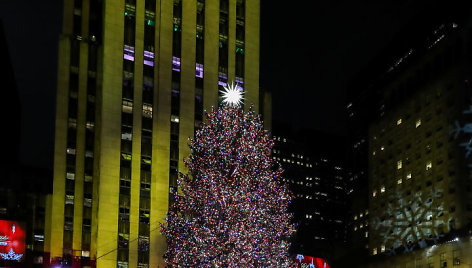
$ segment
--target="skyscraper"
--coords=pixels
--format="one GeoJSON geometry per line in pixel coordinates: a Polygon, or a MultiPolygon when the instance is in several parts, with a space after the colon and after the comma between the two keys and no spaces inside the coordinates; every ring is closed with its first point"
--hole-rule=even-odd
{"type": "Polygon", "coordinates": [[[466,130],[461,128],[470,104],[470,60],[471,28],[470,3],[462,5],[451,6],[430,10],[427,17],[419,17],[402,30],[387,52],[382,63],[377,62],[377,71],[371,72],[369,91],[365,103],[372,102],[367,108],[359,109],[355,102],[348,105],[354,116],[361,110],[360,118],[368,119],[368,134],[363,150],[368,152],[367,174],[368,178],[368,209],[354,211],[353,237],[365,234],[370,255],[369,267],[426,267],[446,267],[448,263],[457,266],[470,262],[470,249],[467,244],[470,238],[472,207],[470,200],[472,189],[470,182],[470,158],[467,154],[465,135],[466,130]],[[368,222],[364,211],[368,211],[368,222]]]}
{"type": "Polygon", "coordinates": [[[165,238],[160,234],[159,223],[163,223],[175,189],[178,171],[186,171],[181,160],[189,154],[187,140],[203,120],[203,111],[218,104],[218,89],[233,80],[245,90],[245,108],[254,103],[257,112],[259,101],[259,0],[253,0],[176,0],[172,1],[148,0],[64,0],[63,28],[59,43],[59,54],[53,194],[46,222],[45,250],[53,261],[81,262],[83,266],[114,267],[154,267],[165,265],[162,257],[166,248],[165,238]]]}
{"type": "Polygon", "coordinates": [[[346,242],[346,214],[347,210],[346,199],[346,178],[344,144],[343,138],[311,129],[307,129],[291,132],[289,127],[282,125],[274,127],[274,145],[272,157],[285,169],[281,179],[282,184],[287,184],[294,197],[289,210],[294,214],[294,220],[297,224],[296,232],[291,239],[290,253],[296,255],[300,254],[325,258],[332,266],[336,263],[342,249],[346,242]]]}

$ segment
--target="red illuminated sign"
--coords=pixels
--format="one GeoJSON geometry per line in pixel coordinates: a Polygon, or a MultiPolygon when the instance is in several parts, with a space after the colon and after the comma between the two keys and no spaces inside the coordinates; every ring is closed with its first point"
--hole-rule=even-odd
{"type": "Polygon", "coordinates": [[[298,267],[307,268],[330,268],[330,267],[327,261],[321,258],[318,258],[309,256],[305,256],[301,254],[297,254],[295,259],[297,264],[298,264],[298,267]]]}
{"type": "Polygon", "coordinates": [[[25,252],[25,244],[26,232],[21,223],[13,221],[0,220],[0,260],[16,261],[20,261],[23,259],[25,252]]]}

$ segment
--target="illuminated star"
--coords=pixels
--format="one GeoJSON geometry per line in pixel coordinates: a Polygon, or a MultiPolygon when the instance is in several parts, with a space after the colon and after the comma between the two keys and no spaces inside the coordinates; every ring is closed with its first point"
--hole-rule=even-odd
{"type": "Polygon", "coordinates": [[[224,87],[224,89],[220,91],[222,94],[223,99],[223,103],[227,104],[230,106],[234,107],[238,107],[242,104],[243,96],[244,92],[238,88],[237,84],[231,83],[231,85],[227,84],[228,85],[224,87]]]}

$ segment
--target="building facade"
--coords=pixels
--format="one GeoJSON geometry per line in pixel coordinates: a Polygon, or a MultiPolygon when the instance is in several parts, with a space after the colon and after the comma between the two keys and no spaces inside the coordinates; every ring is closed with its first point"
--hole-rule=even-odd
{"type": "MultiPolygon", "coordinates": [[[[346,241],[346,214],[347,210],[346,197],[346,172],[344,166],[344,158],[333,157],[332,152],[327,152],[322,148],[307,142],[299,134],[297,139],[274,133],[274,139],[273,158],[281,164],[284,170],[282,177],[282,183],[286,183],[294,196],[290,209],[294,216],[294,220],[297,224],[297,230],[292,240],[290,252],[294,255],[301,254],[315,256],[327,259],[331,266],[346,241]]],[[[311,131],[308,135],[309,139],[321,141],[331,145],[335,142],[328,142],[326,136],[311,131]]],[[[338,157],[343,154],[330,146],[332,150],[339,152],[338,157]]]]}
{"type": "Polygon", "coordinates": [[[469,239],[472,222],[472,187],[470,173],[470,160],[467,144],[469,140],[461,136],[469,131],[459,125],[468,114],[472,89],[470,85],[472,56],[470,47],[472,43],[470,14],[463,14],[459,16],[444,16],[429,23],[436,26],[404,52],[387,70],[375,85],[378,95],[376,117],[369,125],[368,146],[368,186],[369,204],[368,248],[371,256],[370,267],[445,267],[449,265],[461,267],[470,267],[470,246],[469,239]]]}
{"type": "Polygon", "coordinates": [[[219,88],[234,80],[245,90],[245,108],[254,103],[256,112],[259,107],[259,13],[260,5],[259,0],[119,0],[65,0],[62,32],[59,42],[59,53],[53,194],[46,221],[45,251],[51,263],[73,264],[79,262],[82,266],[113,267],[164,267],[165,237],[160,234],[159,223],[164,223],[169,203],[176,186],[177,171],[186,171],[181,160],[189,154],[187,142],[204,118],[203,112],[218,104],[219,88]]]}

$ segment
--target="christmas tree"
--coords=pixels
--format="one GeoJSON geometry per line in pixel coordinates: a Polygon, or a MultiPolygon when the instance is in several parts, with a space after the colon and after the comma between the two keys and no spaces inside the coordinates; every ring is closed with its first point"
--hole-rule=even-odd
{"type": "Polygon", "coordinates": [[[189,175],[179,174],[178,189],[175,195],[175,200],[170,206],[166,220],[168,225],[161,224],[161,232],[166,236],[168,247],[165,258],[169,266],[216,267],[224,266],[251,267],[286,267],[293,264],[288,255],[289,244],[288,239],[296,227],[291,223],[292,215],[286,211],[292,197],[287,187],[279,182],[282,170],[271,156],[272,140],[264,131],[261,118],[250,108],[248,112],[239,107],[242,92],[233,85],[225,88],[223,105],[207,114],[207,119],[190,143],[191,153],[185,162],[189,175]]]}

